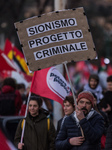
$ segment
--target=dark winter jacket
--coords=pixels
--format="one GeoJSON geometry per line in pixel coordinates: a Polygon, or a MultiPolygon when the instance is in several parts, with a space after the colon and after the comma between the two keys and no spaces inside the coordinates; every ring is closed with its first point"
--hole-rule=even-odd
{"type": "Polygon", "coordinates": [[[93,115],[87,120],[86,118],[82,119],[79,123],[84,133],[85,140],[82,145],[78,146],[73,146],[69,143],[69,139],[73,137],[77,137],[82,136],[80,128],[76,123],[76,121],[73,114],[65,119],[65,120],[62,127],[59,132],[56,139],[56,149],[59,150],[100,150],[100,140],[104,130],[104,124],[103,117],[95,111],[94,111],[93,115]]]}
{"type": "MultiPolygon", "coordinates": [[[[51,121],[50,122],[50,129],[48,129],[47,117],[46,116],[44,113],[40,112],[39,115],[33,118],[32,118],[30,114],[29,113],[27,117],[26,118],[26,124],[25,129],[23,142],[24,144],[24,150],[55,150],[55,129],[51,121]]],[[[21,129],[22,120],[21,120],[17,128],[14,141],[17,148],[17,146],[20,141],[21,137],[22,127],[21,129]]]]}
{"type": "Polygon", "coordinates": [[[61,118],[57,123],[57,135],[61,127],[61,125],[63,118],[61,118]]]}
{"type": "MultiPolygon", "coordinates": [[[[13,95],[14,92],[14,107],[15,107],[14,114],[9,114],[9,115],[19,115],[19,112],[21,108],[21,105],[22,105],[22,99],[21,96],[18,90],[15,89],[12,87],[8,85],[5,85],[2,88],[0,92],[0,95],[1,95],[2,92],[5,95],[5,98],[4,99],[7,99],[8,98],[10,100],[10,94],[13,95]]],[[[9,102],[5,100],[5,103],[4,102],[5,106],[4,107],[6,106],[6,107],[9,106],[9,102]]],[[[2,95],[2,99],[3,99],[3,95],[2,95]]],[[[1,100],[1,96],[0,96],[0,100],[1,100]]],[[[11,109],[11,107],[10,108],[11,109]]],[[[9,110],[10,111],[10,110],[9,110]]],[[[12,110],[11,111],[12,111],[12,110]]],[[[1,114],[0,114],[1,115],[1,114]]]]}
{"type": "Polygon", "coordinates": [[[110,125],[107,131],[106,140],[105,146],[105,150],[112,150],[112,125],[110,125]]]}
{"type": "Polygon", "coordinates": [[[57,123],[57,133],[58,135],[59,131],[61,128],[63,124],[65,119],[67,116],[66,114],[64,117],[60,119],[57,123]]]}
{"type": "Polygon", "coordinates": [[[104,97],[101,101],[99,105],[101,109],[102,108],[107,108],[108,103],[109,104],[111,108],[111,111],[107,112],[107,113],[109,120],[110,124],[112,124],[112,91],[107,91],[106,93],[105,91],[104,97]]]}

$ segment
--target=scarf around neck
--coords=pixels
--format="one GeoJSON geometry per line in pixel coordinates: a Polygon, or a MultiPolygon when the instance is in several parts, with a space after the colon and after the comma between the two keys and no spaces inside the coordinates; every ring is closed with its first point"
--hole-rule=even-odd
{"type": "MultiPolygon", "coordinates": [[[[94,109],[92,108],[85,118],[88,120],[91,118],[94,113],[94,109]]],[[[77,126],[80,127],[80,123],[79,125],[80,120],[78,119],[75,111],[74,112],[74,116],[77,126]]]]}

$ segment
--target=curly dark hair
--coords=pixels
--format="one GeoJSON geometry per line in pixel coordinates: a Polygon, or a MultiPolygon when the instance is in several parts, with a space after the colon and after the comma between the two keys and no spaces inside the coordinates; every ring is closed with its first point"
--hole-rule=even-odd
{"type": "Polygon", "coordinates": [[[64,103],[69,102],[74,108],[75,106],[74,105],[74,101],[73,96],[66,96],[63,102],[64,103]]]}

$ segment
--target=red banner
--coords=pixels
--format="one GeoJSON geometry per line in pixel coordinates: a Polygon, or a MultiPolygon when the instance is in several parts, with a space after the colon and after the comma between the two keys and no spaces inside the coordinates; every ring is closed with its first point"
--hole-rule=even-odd
{"type": "Polygon", "coordinates": [[[6,55],[4,54],[2,50],[0,50],[0,60],[1,64],[0,67],[0,71],[7,70],[11,70],[9,71],[16,70],[14,67],[14,65],[6,55]]]}
{"type": "Polygon", "coordinates": [[[16,150],[16,149],[13,145],[6,137],[1,130],[0,128],[0,150],[16,150]]]}
{"type": "Polygon", "coordinates": [[[8,56],[10,60],[14,61],[20,70],[21,71],[27,73],[25,74],[29,74],[29,70],[25,61],[25,59],[23,53],[19,50],[7,39],[5,44],[4,53],[8,56]]]}
{"type": "Polygon", "coordinates": [[[62,75],[55,67],[50,67],[52,68],[47,68],[39,71],[35,71],[34,74],[32,81],[31,89],[30,90],[31,92],[41,96],[44,97],[54,100],[58,102],[63,105],[63,101],[66,96],[70,94],[70,87],[68,83],[67,83],[65,79],[62,75]]]}

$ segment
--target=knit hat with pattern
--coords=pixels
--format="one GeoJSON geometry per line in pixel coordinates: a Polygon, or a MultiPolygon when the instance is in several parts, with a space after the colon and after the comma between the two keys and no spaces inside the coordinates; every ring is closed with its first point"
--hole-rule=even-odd
{"type": "Polygon", "coordinates": [[[92,104],[92,108],[94,105],[94,97],[92,93],[88,91],[84,91],[80,93],[79,94],[77,100],[77,104],[78,102],[81,98],[85,98],[89,100],[92,104]]]}

